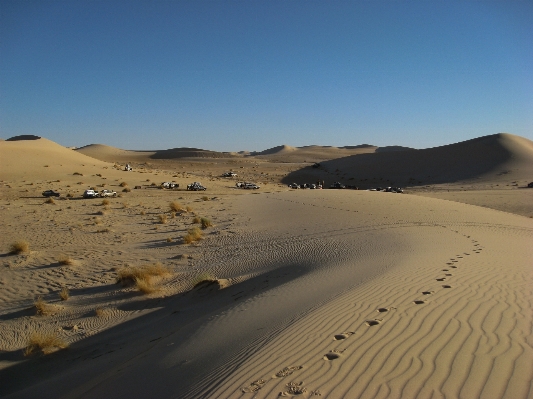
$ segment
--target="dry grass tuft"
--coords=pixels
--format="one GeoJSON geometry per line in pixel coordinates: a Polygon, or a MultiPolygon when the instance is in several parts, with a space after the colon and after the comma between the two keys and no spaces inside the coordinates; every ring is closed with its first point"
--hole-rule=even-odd
{"type": "Polygon", "coordinates": [[[127,187],[123,189],[122,192],[131,192],[131,189],[128,187],[127,187]]]}
{"type": "Polygon", "coordinates": [[[76,264],[76,261],[69,256],[65,254],[61,254],[57,259],[58,262],[62,265],[67,265],[72,266],[76,264]]]}
{"type": "Polygon", "coordinates": [[[110,204],[110,203],[109,199],[103,199],[102,201],[102,205],[105,206],[110,204]]]}
{"type": "Polygon", "coordinates": [[[187,205],[186,210],[189,214],[190,213],[194,211],[194,209],[192,207],[188,206],[187,205]]]}
{"type": "Polygon", "coordinates": [[[65,301],[69,299],[70,293],[67,287],[63,287],[61,291],[59,292],[59,296],[62,301],[65,301]]]}
{"type": "Polygon", "coordinates": [[[95,315],[98,317],[104,317],[108,316],[112,314],[112,309],[108,308],[103,308],[99,307],[95,309],[95,315]]]}
{"type": "Polygon", "coordinates": [[[56,204],[55,200],[51,197],[49,197],[45,202],[45,203],[50,204],[56,204]]]}
{"type": "Polygon", "coordinates": [[[195,216],[192,221],[193,224],[197,224],[201,223],[201,218],[199,216],[195,216]]]}
{"type": "Polygon", "coordinates": [[[139,291],[147,294],[155,291],[156,289],[152,283],[152,277],[162,276],[170,274],[170,269],[158,262],[157,263],[136,267],[126,267],[117,271],[117,283],[121,283],[125,285],[133,283],[139,291]]]}
{"type": "Polygon", "coordinates": [[[93,223],[96,225],[98,225],[102,224],[102,219],[98,217],[94,217],[93,219],[93,223]]]}
{"type": "Polygon", "coordinates": [[[10,253],[14,254],[18,254],[22,253],[29,252],[29,244],[27,241],[23,240],[19,240],[12,244],[11,243],[10,253]]]}
{"type": "Polygon", "coordinates": [[[184,211],[183,207],[182,206],[179,202],[175,201],[174,201],[170,203],[169,206],[171,210],[172,211],[176,212],[180,212],[184,211]]]}
{"type": "Polygon", "coordinates": [[[210,219],[203,217],[201,218],[200,219],[201,225],[203,229],[205,229],[212,226],[212,223],[210,219]]]}
{"type": "Polygon", "coordinates": [[[194,227],[194,228],[188,230],[188,233],[183,238],[184,243],[189,244],[201,240],[203,237],[203,233],[198,227],[194,227]]]}
{"type": "Polygon", "coordinates": [[[167,215],[165,214],[160,214],[159,216],[158,214],[159,222],[162,224],[166,224],[168,222],[167,215]]]}
{"type": "Polygon", "coordinates": [[[213,283],[218,281],[216,277],[213,275],[207,272],[203,272],[194,278],[192,282],[193,286],[196,287],[201,284],[204,283],[213,283]]]}
{"type": "Polygon", "coordinates": [[[36,310],[36,314],[44,316],[50,315],[54,313],[53,311],[53,307],[46,302],[43,298],[39,296],[34,302],[34,306],[36,310]]]}
{"type": "Polygon", "coordinates": [[[204,196],[200,198],[204,201],[209,201],[209,200],[208,196],[204,196]]]}
{"type": "Polygon", "coordinates": [[[143,210],[141,210],[140,213],[140,215],[144,215],[147,213],[143,210]]]}
{"type": "Polygon", "coordinates": [[[36,352],[36,351],[41,350],[43,354],[47,354],[52,352],[56,348],[64,349],[68,347],[68,344],[53,333],[46,333],[34,332],[31,336],[25,349],[24,350],[24,356],[29,356],[36,352]]]}
{"type": "Polygon", "coordinates": [[[125,187],[128,186],[128,183],[124,182],[122,182],[119,184],[121,187],[125,187]]]}
{"type": "Polygon", "coordinates": [[[169,242],[173,242],[173,239],[170,237],[169,236],[166,240],[166,242],[171,243],[169,242]]]}

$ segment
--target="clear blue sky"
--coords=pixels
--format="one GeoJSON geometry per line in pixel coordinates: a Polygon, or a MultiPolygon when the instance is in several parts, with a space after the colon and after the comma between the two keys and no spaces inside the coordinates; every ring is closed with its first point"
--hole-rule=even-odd
{"type": "Polygon", "coordinates": [[[222,1],[53,1],[1,0],[0,5],[0,138],[23,134],[41,135],[68,147],[101,143],[127,149],[162,149],[185,146],[223,151],[262,150],[281,144],[300,146],[313,144],[338,146],[362,144],[397,145],[425,148],[507,131],[533,140],[533,1],[504,0],[455,1],[451,0],[401,1],[270,0],[222,1]]]}

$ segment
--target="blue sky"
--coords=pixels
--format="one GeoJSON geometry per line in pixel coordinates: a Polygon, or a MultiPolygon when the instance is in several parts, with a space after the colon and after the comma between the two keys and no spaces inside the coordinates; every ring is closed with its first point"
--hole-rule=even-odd
{"type": "Polygon", "coordinates": [[[533,140],[533,2],[527,0],[431,1],[315,1],[311,0],[227,1],[57,1],[1,0],[0,5],[0,138],[23,134],[38,134],[68,147],[101,143],[127,149],[161,149],[177,147],[196,147],[221,151],[262,150],[278,145],[404,145],[420,149],[507,131],[533,140]]]}

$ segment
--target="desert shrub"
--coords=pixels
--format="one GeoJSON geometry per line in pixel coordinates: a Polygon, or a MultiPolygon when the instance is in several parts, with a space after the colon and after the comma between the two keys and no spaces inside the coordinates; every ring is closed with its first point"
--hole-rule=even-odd
{"type": "Polygon", "coordinates": [[[201,223],[201,218],[199,216],[195,216],[192,221],[192,223],[197,224],[201,223]]]}
{"type": "Polygon", "coordinates": [[[184,210],[182,206],[179,202],[175,201],[174,201],[170,203],[169,206],[171,210],[172,211],[176,212],[180,212],[184,210]]]}
{"type": "Polygon", "coordinates": [[[12,244],[11,245],[10,252],[13,254],[18,254],[26,252],[29,252],[29,244],[27,241],[23,240],[19,240],[12,244]]]}
{"type": "Polygon", "coordinates": [[[24,350],[24,356],[29,356],[39,350],[44,354],[50,353],[54,348],[58,348],[63,349],[68,347],[68,344],[57,336],[55,333],[48,333],[34,332],[30,337],[27,345],[24,350]]]}
{"type": "Polygon", "coordinates": [[[171,219],[172,218],[175,218],[176,216],[176,212],[172,211],[170,214],[171,219]]]}
{"type": "Polygon", "coordinates": [[[138,290],[144,294],[149,294],[154,292],[158,289],[154,286],[150,278],[146,278],[148,279],[136,279],[135,282],[135,286],[138,290]]]}
{"type": "Polygon", "coordinates": [[[157,276],[162,276],[170,273],[169,268],[163,265],[159,262],[156,263],[137,267],[133,266],[129,266],[118,270],[116,279],[118,283],[127,284],[136,283],[136,280],[148,280],[152,277],[157,276]]]}
{"type": "Polygon", "coordinates": [[[34,306],[36,310],[36,314],[45,316],[47,315],[51,315],[53,312],[53,307],[46,302],[40,295],[34,302],[34,306]]]}
{"type": "Polygon", "coordinates": [[[144,215],[147,213],[143,210],[141,210],[140,213],[140,215],[144,215]]]}
{"type": "Polygon", "coordinates": [[[167,217],[167,215],[165,214],[160,214],[159,216],[158,214],[159,222],[162,224],[166,224],[168,222],[167,217]]]}
{"type": "Polygon", "coordinates": [[[205,229],[208,227],[212,226],[212,223],[210,219],[203,217],[200,220],[202,228],[205,229]]]}
{"type": "Polygon", "coordinates": [[[45,203],[50,204],[55,204],[55,200],[51,197],[49,197],[45,202],[45,203]]]}
{"type": "Polygon", "coordinates": [[[75,265],[76,261],[69,256],[65,254],[62,254],[58,256],[57,261],[62,265],[68,265],[70,266],[75,265]]]}
{"type": "Polygon", "coordinates": [[[124,187],[128,186],[128,183],[124,182],[121,182],[119,185],[119,186],[124,187]]]}
{"type": "Polygon", "coordinates": [[[194,211],[192,207],[188,206],[187,205],[186,210],[189,214],[190,213],[194,211]]]}
{"type": "Polygon", "coordinates": [[[102,223],[102,219],[98,217],[94,217],[93,221],[95,225],[103,224],[102,223]]]}
{"type": "Polygon", "coordinates": [[[203,233],[198,227],[194,227],[194,228],[188,230],[187,234],[183,237],[183,241],[187,244],[188,244],[201,240],[203,237],[203,233]]]}
{"type": "Polygon", "coordinates": [[[103,199],[101,205],[106,206],[104,205],[109,205],[110,203],[109,199],[105,198],[107,199],[103,199]]]}
{"type": "Polygon", "coordinates": [[[131,189],[128,187],[127,187],[123,189],[122,192],[131,192],[131,189]]]}
{"type": "Polygon", "coordinates": [[[213,275],[207,272],[203,272],[195,277],[192,282],[193,286],[195,287],[203,283],[210,283],[218,281],[216,277],[213,275]]]}
{"type": "Polygon", "coordinates": [[[165,240],[169,243],[173,241],[171,237],[169,237],[165,240]]]}
{"type": "Polygon", "coordinates": [[[69,299],[70,293],[67,287],[63,287],[61,291],[59,292],[59,296],[62,301],[65,301],[69,299]]]}
{"type": "Polygon", "coordinates": [[[210,199],[206,196],[204,196],[200,198],[204,201],[208,201],[210,199]]]}

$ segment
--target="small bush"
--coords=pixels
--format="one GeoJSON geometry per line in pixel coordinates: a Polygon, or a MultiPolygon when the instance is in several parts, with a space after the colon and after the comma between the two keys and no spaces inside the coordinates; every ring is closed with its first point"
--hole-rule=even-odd
{"type": "Polygon", "coordinates": [[[68,344],[53,333],[46,333],[35,332],[31,336],[25,349],[24,350],[24,356],[29,356],[36,352],[36,351],[41,350],[43,354],[47,354],[53,351],[54,348],[58,348],[63,349],[68,347],[68,344]]]}
{"type": "Polygon", "coordinates": [[[158,214],[159,222],[162,224],[166,224],[168,222],[167,217],[167,215],[165,214],[160,214],[159,216],[158,214]]]}
{"type": "Polygon", "coordinates": [[[73,194],[69,193],[67,193],[66,196],[68,198],[72,198],[73,196],[73,194]]]}
{"type": "Polygon", "coordinates": [[[174,219],[176,216],[176,212],[173,211],[170,213],[170,217],[174,219]]]}
{"type": "Polygon", "coordinates": [[[204,201],[208,201],[210,199],[206,196],[204,196],[200,198],[204,201]]]}
{"type": "Polygon", "coordinates": [[[183,241],[187,244],[188,244],[201,240],[203,237],[203,233],[199,228],[195,227],[196,228],[189,229],[187,235],[183,236],[183,241]]]}
{"type": "Polygon", "coordinates": [[[119,186],[124,187],[128,186],[128,183],[124,182],[121,182],[119,185],[119,186]]]}
{"type": "Polygon", "coordinates": [[[70,266],[75,265],[76,261],[67,255],[63,254],[62,254],[57,258],[58,262],[62,265],[68,265],[70,266]]]}
{"type": "Polygon", "coordinates": [[[169,243],[173,241],[171,237],[169,237],[165,240],[169,243]]]}
{"type": "Polygon", "coordinates": [[[184,210],[182,206],[179,202],[174,201],[170,203],[169,206],[171,210],[171,211],[178,212],[182,212],[184,210]]]}
{"type": "Polygon", "coordinates": [[[67,287],[63,287],[61,291],[59,292],[59,296],[62,301],[65,301],[69,299],[70,293],[67,287]]]}
{"type": "Polygon", "coordinates": [[[93,221],[95,225],[103,224],[102,223],[102,219],[98,217],[95,217],[93,221]]]}
{"type": "Polygon", "coordinates": [[[50,204],[55,204],[55,200],[51,197],[49,197],[45,202],[45,203],[50,204]]]}
{"type": "Polygon", "coordinates": [[[188,206],[187,205],[186,210],[189,214],[190,213],[194,211],[192,207],[188,206]]]}
{"type": "Polygon", "coordinates": [[[144,215],[147,213],[143,210],[141,210],[140,213],[140,215],[144,215]]]}
{"type": "Polygon", "coordinates": [[[201,223],[201,218],[199,216],[195,216],[192,221],[193,224],[197,224],[201,223]]]}
{"type": "Polygon", "coordinates": [[[19,240],[11,245],[10,253],[14,254],[18,254],[22,253],[29,252],[29,244],[27,241],[23,240],[19,240]]]}
{"type": "Polygon", "coordinates": [[[157,276],[162,276],[170,273],[169,268],[158,262],[153,264],[143,266],[135,267],[126,267],[118,270],[116,279],[118,283],[127,284],[136,283],[136,280],[148,280],[152,277],[157,276]]]}
{"type": "Polygon", "coordinates": [[[150,294],[156,291],[157,290],[152,283],[151,278],[146,278],[148,279],[136,279],[135,282],[135,286],[138,290],[144,294],[150,294]]]}
{"type": "Polygon", "coordinates": [[[53,314],[53,307],[46,302],[40,295],[34,302],[34,306],[36,310],[36,314],[40,315],[45,316],[53,314]]]}
{"type": "Polygon", "coordinates": [[[102,205],[105,206],[105,205],[109,205],[110,203],[109,199],[103,199],[102,201],[102,205]]]}
{"type": "Polygon", "coordinates": [[[212,226],[212,223],[210,219],[203,217],[200,220],[202,228],[205,229],[212,226]]]}
{"type": "Polygon", "coordinates": [[[123,189],[122,192],[131,192],[131,189],[128,187],[127,187],[123,189]]]}

